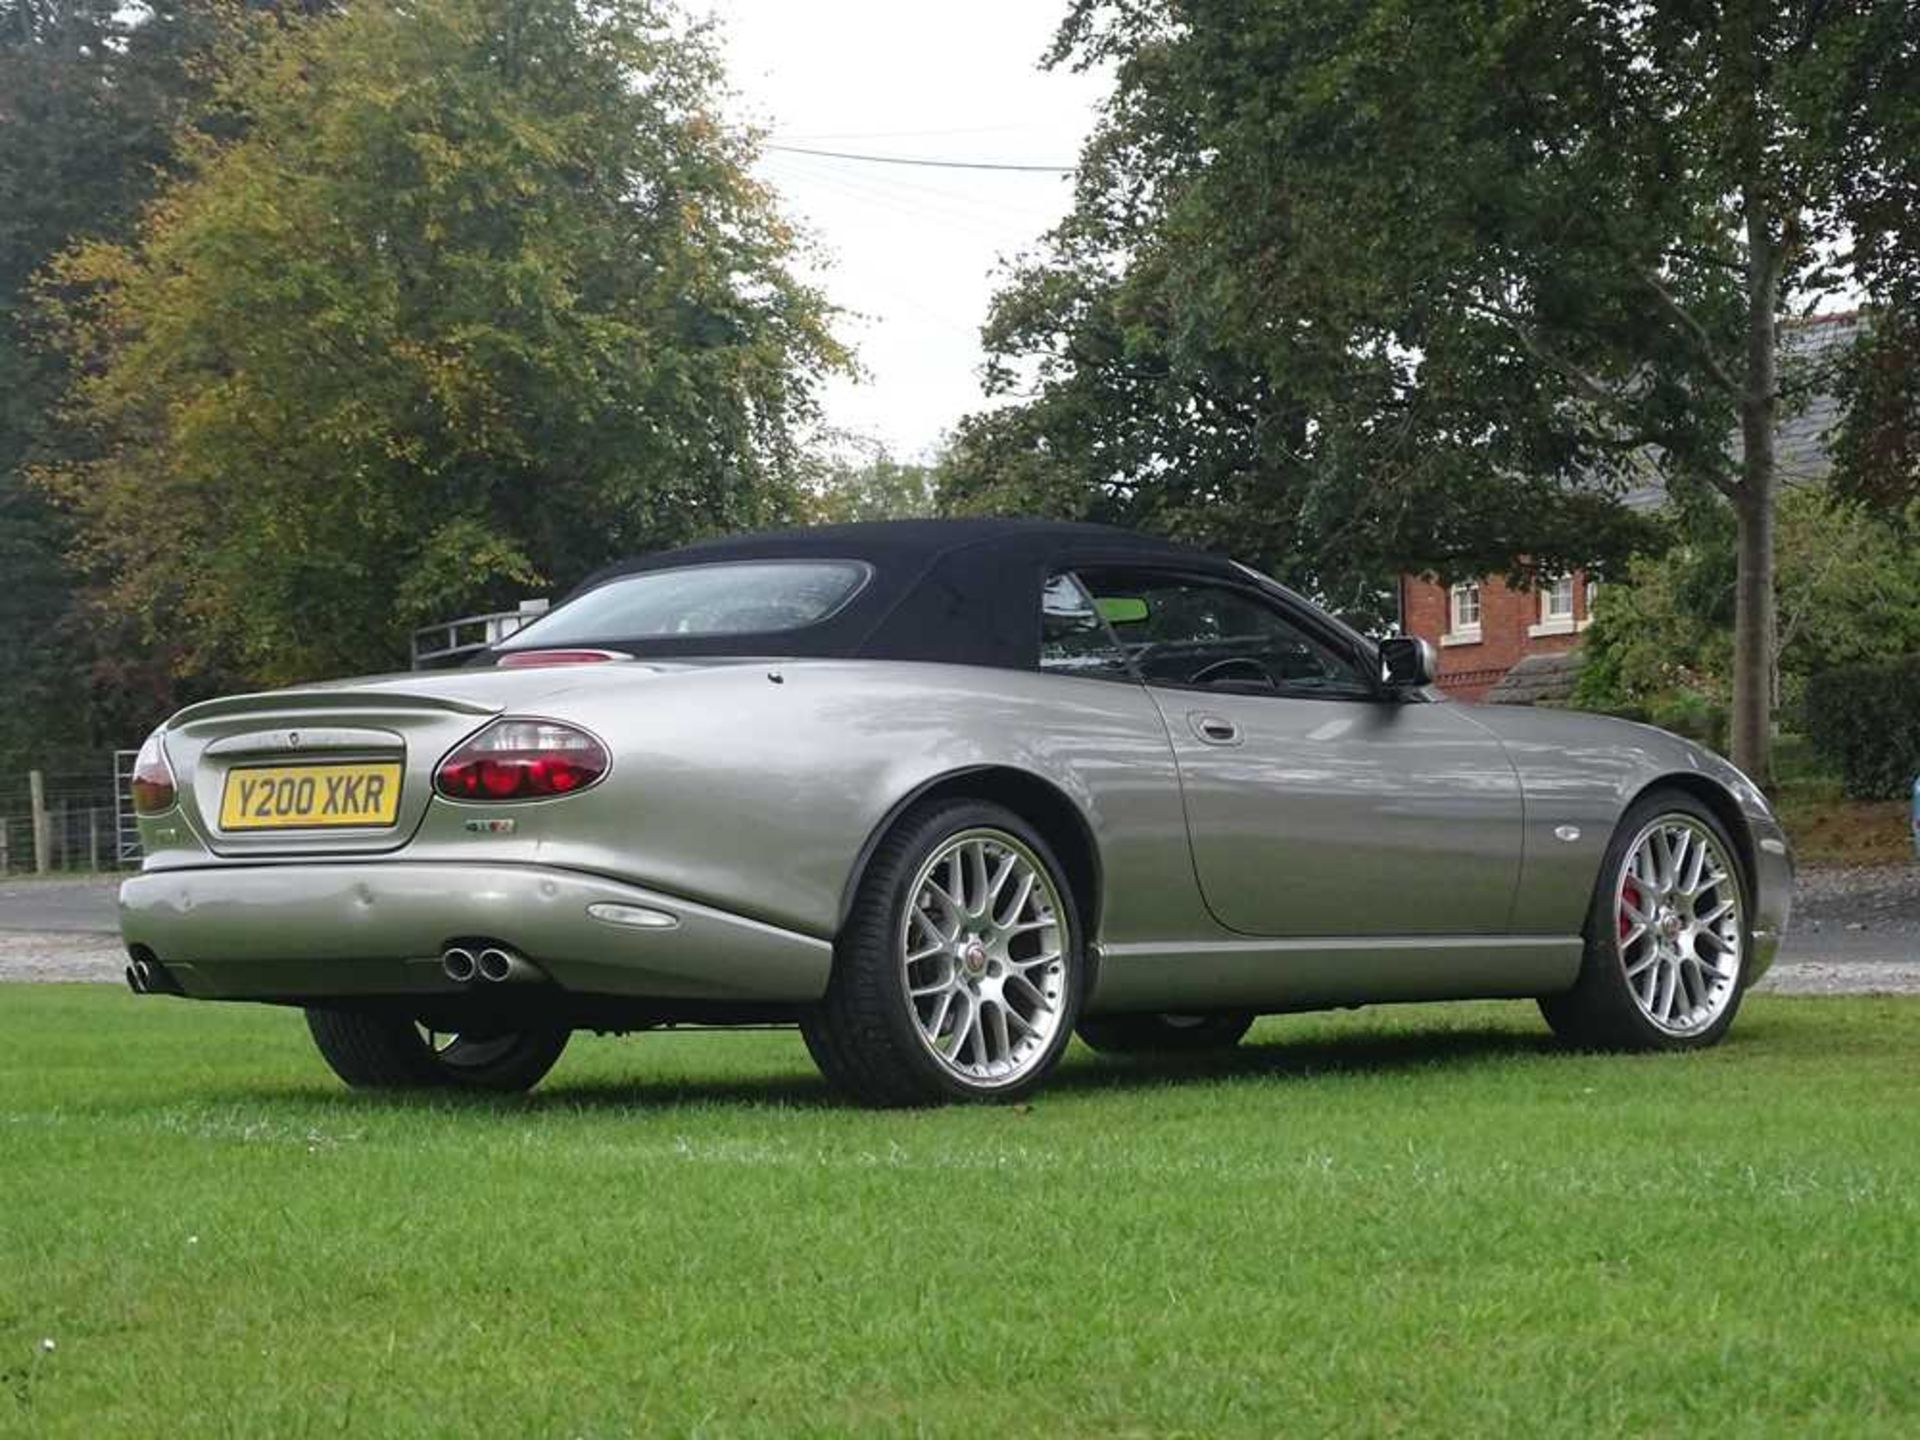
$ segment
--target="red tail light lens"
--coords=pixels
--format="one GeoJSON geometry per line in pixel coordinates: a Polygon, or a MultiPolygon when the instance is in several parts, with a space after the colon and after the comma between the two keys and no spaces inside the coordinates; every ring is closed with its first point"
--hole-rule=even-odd
{"type": "Polygon", "coordinates": [[[516,801],[565,795],[592,786],[609,768],[609,756],[598,740],[582,731],[556,722],[528,720],[497,720],[442,761],[436,776],[436,790],[446,797],[469,801],[516,801]]]}
{"type": "Polygon", "coordinates": [[[130,788],[134,811],[140,815],[158,815],[173,808],[177,799],[176,782],[164,750],[160,733],[157,729],[146,740],[137,755],[131,776],[130,788]]]}

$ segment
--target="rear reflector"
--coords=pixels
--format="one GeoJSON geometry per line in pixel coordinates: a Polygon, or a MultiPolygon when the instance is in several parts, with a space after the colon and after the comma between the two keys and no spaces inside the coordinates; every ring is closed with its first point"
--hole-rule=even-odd
{"type": "Polygon", "coordinates": [[[632,658],[620,653],[597,649],[577,649],[535,649],[503,652],[496,663],[498,668],[531,668],[604,662],[632,658]]]}
{"type": "Polygon", "coordinates": [[[551,721],[504,719],[493,723],[457,749],[440,764],[434,786],[441,795],[464,801],[514,801],[554,797],[582,790],[597,782],[609,768],[609,755],[597,739],[581,730],[551,721]]]}

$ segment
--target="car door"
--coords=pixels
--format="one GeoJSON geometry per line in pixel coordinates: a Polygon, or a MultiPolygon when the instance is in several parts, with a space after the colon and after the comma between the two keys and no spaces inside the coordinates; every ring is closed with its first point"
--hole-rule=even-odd
{"type": "Polygon", "coordinates": [[[1162,711],[1177,758],[1196,873],[1209,910],[1227,928],[1252,936],[1313,937],[1505,934],[1522,856],[1522,800],[1518,777],[1498,741],[1456,706],[1382,692],[1336,627],[1310,610],[1247,580],[1170,569],[1085,567],[1078,575],[1162,711]]]}

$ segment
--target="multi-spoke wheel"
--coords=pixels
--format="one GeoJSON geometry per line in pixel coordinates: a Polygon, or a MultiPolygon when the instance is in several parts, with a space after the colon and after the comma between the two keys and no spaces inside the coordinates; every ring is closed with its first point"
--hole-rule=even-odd
{"type": "Polygon", "coordinates": [[[1618,949],[1630,992],[1645,1018],[1667,1034],[1686,1035],[1706,1028],[1719,1018],[1737,991],[1743,932],[1742,905],[1731,862],[1714,833],[1692,816],[1667,813],[1644,826],[1631,845],[1617,888],[1618,949]]]}
{"type": "Polygon", "coordinates": [[[1048,1048],[1061,1025],[1067,970],[1063,946],[1066,930],[1059,893],[1038,859],[1019,839],[1000,829],[965,830],[944,842],[924,864],[910,889],[899,941],[910,997],[922,1040],[936,1059],[966,1083],[990,1084],[1019,1079],[1048,1048]]]}
{"type": "Polygon", "coordinates": [[[1739,1004],[1748,942],[1744,881],[1737,851],[1717,818],[1686,794],[1658,793],[1639,801],[1623,819],[1607,851],[1587,924],[1585,960],[1574,989],[1540,1002],[1553,1029],[1577,1043],[1614,1048],[1681,1048],[1712,1043],[1726,1031],[1739,1004]]]}
{"type": "Polygon", "coordinates": [[[320,1053],[339,1078],[353,1088],[410,1088],[451,1087],[505,1091],[526,1090],[536,1084],[556,1063],[571,1036],[567,1028],[552,1026],[476,1032],[446,1032],[400,1017],[311,1007],[306,1012],[308,1027],[320,1053]]]}
{"type": "Polygon", "coordinates": [[[1040,836],[1013,812],[980,801],[933,802],[907,814],[882,843],[863,878],[840,942],[828,995],[801,1026],[810,1049],[829,1081],[872,1104],[914,1104],[949,1098],[1006,1098],[1025,1093],[1041,1080],[1064,1049],[1078,1004],[1082,963],[1076,919],[1064,874],[1040,836]]]}

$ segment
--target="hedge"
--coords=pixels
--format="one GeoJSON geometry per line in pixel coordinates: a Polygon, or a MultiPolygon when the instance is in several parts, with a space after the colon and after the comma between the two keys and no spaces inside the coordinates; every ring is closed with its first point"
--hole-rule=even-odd
{"type": "Polygon", "coordinates": [[[1806,732],[1815,752],[1839,769],[1846,794],[1859,799],[1904,798],[1920,769],[1920,654],[1891,662],[1845,666],[1817,673],[1808,678],[1805,696],[1806,732]]]}

